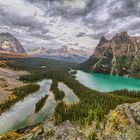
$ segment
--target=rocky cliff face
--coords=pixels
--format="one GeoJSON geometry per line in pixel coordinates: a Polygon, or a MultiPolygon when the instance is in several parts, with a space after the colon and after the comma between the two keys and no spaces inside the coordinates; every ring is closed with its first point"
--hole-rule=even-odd
{"type": "Polygon", "coordinates": [[[104,37],[102,37],[99,43],[91,57],[85,62],[79,65],[78,67],[86,71],[91,71],[99,73],[111,74],[115,75],[128,76],[133,77],[140,78],[140,37],[132,37],[127,34],[127,32],[123,32],[118,34],[117,34],[110,40],[108,40],[104,37]]]}
{"type": "Polygon", "coordinates": [[[25,53],[25,51],[23,47],[17,39],[12,35],[8,33],[1,33],[0,36],[0,51],[5,52],[10,52],[21,53],[25,53]]]}

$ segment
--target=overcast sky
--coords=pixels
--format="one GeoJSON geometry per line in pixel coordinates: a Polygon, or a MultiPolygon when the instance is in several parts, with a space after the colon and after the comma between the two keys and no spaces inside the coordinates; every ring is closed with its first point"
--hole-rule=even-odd
{"type": "Polygon", "coordinates": [[[25,48],[45,47],[52,48],[60,47],[66,45],[69,47],[85,49],[86,48],[94,48],[98,42],[101,36],[105,35],[108,39],[118,32],[127,31],[131,35],[140,35],[140,0],[0,0],[0,32],[9,32],[18,38],[25,48]]]}

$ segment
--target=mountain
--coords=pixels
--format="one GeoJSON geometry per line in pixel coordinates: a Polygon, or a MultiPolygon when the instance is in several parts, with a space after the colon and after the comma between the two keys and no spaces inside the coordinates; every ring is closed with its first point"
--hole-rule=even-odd
{"type": "Polygon", "coordinates": [[[14,36],[9,33],[0,33],[0,52],[4,52],[2,53],[6,52],[19,53],[26,53],[23,47],[20,43],[14,36]]]}
{"type": "Polygon", "coordinates": [[[124,76],[139,78],[140,78],[140,37],[129,36],[127,33],[128,32],[123,32],[116,34],[112,39],[108,40],[104,37],[101,38],[99,43],[96,48],[94,52],[88,60],[78,65],[77,68],[86,71],[91,72],[108,74],[124,76]]]}
{"type": "Polygon", "coordinates": [[[40,55],[42,56],[38,56],[36,57],[45,58],[57,60],[70,62],[77,63],[81,63],[87,60],[87,57],[80,56],[76,55],[68,56],[54,56],[44,55],[40,55]]]}
{"type": "Polygon", "coordinates": [[[88,58],[88,54],[85,52],[87,51],[75,49],[73,48],[69,48],[66,46],[62,46],[61,48],[55,49],[47,49],[42,47],[34,49],[28,49],[29,54],[30,54],[35,57],[47,58],[59,60],[74,62],[80,63],[83,62],[88,58]]]}
{"type": "Polygon", "coordinates": [[[64,45],[65,46],[60,47],[62,48],[52,49],[47,49],[43,47],[38,48],[34,49],[28,49],[29,54],[36,55],[41,55],[56,56],[63,56],[68,57],[69,56],[76,55],[88,57],[89,55],[86,51],[79,49],[81,50],[78,49],[70,48],[64,45]]]}

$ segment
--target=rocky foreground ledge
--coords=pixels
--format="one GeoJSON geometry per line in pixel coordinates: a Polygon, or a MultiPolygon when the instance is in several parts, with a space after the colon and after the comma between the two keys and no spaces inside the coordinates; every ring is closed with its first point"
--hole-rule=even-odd
{"type": "Polygon", "coordinates": [[[105,128],[104,133],[103,139],[106,140],[140,140],[140,102],[136,102],[138,103],[129,104],[125,104],[117,106],[113,111],[110,111],[110,112],[107,118],[108,118],[105,128]]]}
{"type": "Polygon", "coordinates": [[[65,122],[60,125],[56,126],[53,118],[49,117],[44,122],[44,123],[39,124],[32,126],[17,130],[17,131],[10,132],[2,136],[0,136],[0,140],[89,140],[84,135],[77,131],[77,129],[68,121],[65,122]]]}
{"type": "MultiPolygon", "coordinates": [[[[97,140],[140,140],[140,102],[136,102],[138,103],[128,104],[123,104],[118,106],[108,114],[107,119],[104,130],[101,132],[103,132],[97,140]]],[[[42,123],[31,126],[8,133],[1,136],[0,135],[0,140],[90,140],[82,134],[68,121],[56,126],[53,118],[49,117],[42,123]]]]}

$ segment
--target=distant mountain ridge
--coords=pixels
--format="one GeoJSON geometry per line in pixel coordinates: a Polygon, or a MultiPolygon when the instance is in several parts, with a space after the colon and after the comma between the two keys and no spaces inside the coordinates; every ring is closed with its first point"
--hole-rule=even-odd
{"type": "Polygon", "coordinates": [[[66,61],[74,62],[79,63],[84,62],[88,57],[88,55],[86,51],[82,50],[79,51],[79,50],[72,48],[70,48],[66,46],[65,45],[60,48],[52,49],[48,49],[43,47],[37,48],[31,48],[27,50],[27,54],[24,48],[20,43],[12,34],[8,33],[0,33],[0,57],[7,58],[5,57],[11,58],[18,57],[16,58],[27,57],[32,57],[47,58],[59,60],[66,61]]]}
{"type": "Polygon", "coordinates": [[[0,33],[0,50],[1,52],[5,52],[20,53],[26,53],[24,48],[20,43],[14,36],[9,33],[0,33]]]}
{"type": "Polygon", "coordinates": [[[57,56],[66,56],[64,57],[69,56],[76,55],[88,57],[89,55],[86,51],[72,48],[70,48],[64,45],[65,46],[60,47],[62,48],[49,49],[42,47],[34,49],[28,49],[29,54],[36,55],[42,55],[57,56]]]}
{"type": "Polygon", "coordinates": [[[42,47],[34,49],[29,49],[28,52],[30,54],[34,57],[38,57],[47,58],[59,60],[74,62],[79,63],[84,62],[86,59],[87,61],[88,55],[86,52],[87,51],[75,49],[74,48],[70,48],[64,45],[65,46],[63,46],[60,48],[53,49],[49,49],[42,47]]]}
{"type": "Polygon", "coordinates": [[[77,63],[81,63],[87,60],[87,58],[85,57],[80,56],[76,55],[68,56],[52,56],[46,55],[43,55],[39,56],[32,56],[34,57],[45,58],[57,60],[70,62],[77,63]]]}
{"type": "Polygon", "coordinates": [[[127,34],[127,32],[123,32],[116,34],[112,39],[108,40],[104,37],[101,38],[99,43],[96,48],[94,52],[88,60],[81,64],[76,67],[79,69],[81,69],[85,71],[91,72],[108,74],[124,76],[139,78],[140,78],[140,37],[136,37],[132,36],[132,37],[127,34]]]}

